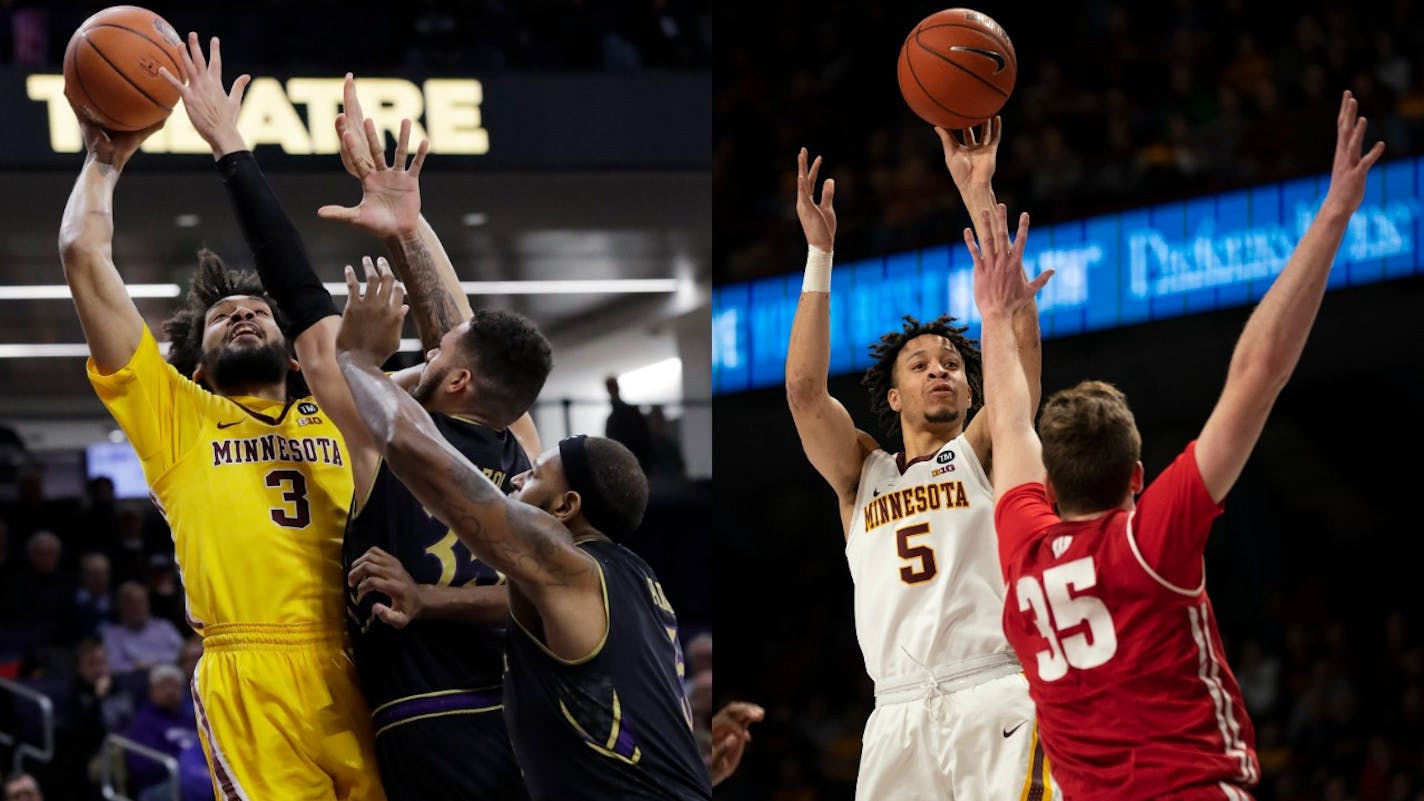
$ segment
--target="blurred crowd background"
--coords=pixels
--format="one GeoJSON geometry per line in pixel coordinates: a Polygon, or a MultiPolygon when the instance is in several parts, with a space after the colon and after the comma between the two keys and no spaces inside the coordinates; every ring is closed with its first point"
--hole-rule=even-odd
{"type": "MultiPolygon", "coordinates": [[[[1208,584],[1234,670],[1257,728],[1262,801],[1421,801],[1424,797],[1424,609],[1417,592],[1415,513],[1386,473],[1413,487],[1421,473],[1414,456],[1423,442],[1409,411],[1424,399],[1424,339],[1409,322],[1424,299],[1424,285],[1415,278],[1327,295],[1315,333],[1214,533],[1207,554],[1208,584]],[[1398,474],[1372,466],[1403,461],[1398,474]]],[[[1386,139],[1386,160],[1424,153],[1424,5],[1396,0],[1370,4],[1307,0],[1286,6],[1232,0],[1090,1],[1058,4],[973,3],[1004,26],[1018,51],[1018,85],[1006,108],[995,186],[1001,201],[1045,224],[1330,170],[1340,92],[1351,88],[1370,122],[1367,140],[1386,139]]],[[[793,211],[796,151],[803,146],[826,159],[821,178],[836,178],[837,262],[858,261],[927,245],[956,244],[967,220],[932,129],[909,111],[898,91],[894,62],[912,26],[946,4],[783,3],[719,7],[714,99],[715,281],[717,285],[800,271],[806,245],[793,211]]],[[[717,702],[749,699],[767,707],[740,773],[718,789],[727,801],[833,801],[852,798],[863,727],[875,701],[853,630],[852,596],[834,495],[805,461],[780,387],[716,398],[718,476],[717,512],[722,563],[745,589],[720,591],[717,702]]],[[[1128,394],[1143,433],[1145,469],[1155,476],[1201,428],[1221,386],[1232,347],[1249,308],[1045,341],[1044,393],[1093,377],[1113,381],[1128,394]]],[[[829,387],[861,427],[879,436],[858,375],[832,377],[829,387]]]]}
{"type": "MultiPolygon", "coordinates": [[[[172,797],[165,775],[151,759],[99,758],[105,736],[119,733],[178,759],[184,801],[213,797],[194,722],[188,683],[202,646],[184,620],[183,589],[167,524],[148,500],[116,498],[112,481],[102,478],[56,486],[53,460],[28,450],[16,433],[0,423],[0,676],[49,697],[56,720],[55,758],[47,764],[29,755],[15,772],[14,750],[5,739],[41,745],[39,707],[24,697],[0,689],[0,798],[10,801],[100,799],[99,779],[107,769],[119,790],[141,801],[172,797]]],[[[242,52],[243,70],[271,69],[286,75],[333,75],[333,69],[418,75],[482,75],[494,70],[557,73],[632,73],[655,70],[707,71],[711,60],[711,14],[708,0],[569,0],[379,3],[368,0],[300,2],[257,0],[239,8],[221,4],[143,4],[200,33],[221,29],[228,53],[242,52]]],[[[678,613],[687,668],[686,688],[697,715],[699,741],[710,751],[712,579],[703,556],[711,541],[712,482],[705,477],[689,479],[676,416],[659,404],[628,402],[610,377],[607,398],[577,398],[598,424],[587,433],[612,435],[632,448],[651,477],[652,496],[644,524],[628,544],[652,564],[678,613]]],[[[82,20],[111,2],[0,0],[0,66],[58,71],[69,36],[82,20]]],[[[76,359],[53,362],[55,370],[83,370],[76,359]]],[[[0,256],[14,245],[0,229],[0,256]]]]}
{"type": "MultiPolygon", "coordinates": [[[[219,4],[187,4],[182,10],[183,24],[200,33],[218,28],[239,33],[245,61],[258,65],[275,65],[294,75],[313,70],[324,74],[331,63],[358,64],[371,70],[400,68],[428,72],[486,69],[561,70],[705,69],[711,57],[710,1],[706,0],[529,0],[471,0],[467,2],[421,0],[395,5],[367,0],[314,0],[254,0],[237,9],[219,4]]],[[[87,16],[115,3],[71,0],[0,0],[0,64],[59,65],[70,35],[87,16]]]]}
{"type": "MultiPolygon", "coordinates": [[[[1003,112],[1004,132],[995,180],[998,197],[1014,211],[1028,209],[1036,222],[1049,223],[1329,170],[1340,92],[1352,89],[1371,125],[1368,137],[1388,140],[1387,160],[1424,149],[1424,6],[1403,0],[1364,4],[1308,0],[1283,7],[1240,0],[1172,0],[1156,3],[1091,0],[1042,6],[1007,2],[975,5],[1006,28],[1019,59],[1016,87],[1003,112]]],[[[804,243],[792,212],[796,152],[803,146],[825,158],[822,177],[835,177],[840,225],[836,248],[856,258],[957,240],[965,220],[935,133],[906,107],[896,82],[896,59],[902,40],[920,19],[945,6],[924,3],[779,3],[718,9],[717,24],[723,31],[716,53],[714,185],[718,284],[797,270],[804,259],[804,243]]]]}

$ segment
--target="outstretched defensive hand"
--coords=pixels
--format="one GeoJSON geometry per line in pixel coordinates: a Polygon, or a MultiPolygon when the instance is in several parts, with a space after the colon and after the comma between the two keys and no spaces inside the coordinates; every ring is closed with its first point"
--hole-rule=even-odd
{"type": "Polygon", "coordinates": [[[185,84],[163,67],[159,67],[159,72],[181,96],[185,109],[194,128],[213,151],[216,160],[229,153],[248,149],[237,128],[237,120],[244,92],[251,79],[250,75],[242,74],[235,79],[230,91],[224,89],[222,79],[222,64],[219,38],[214,36],[210,41],[209,58],[205,60],[196,32],[189,32],[186,50],[181,49],[184,68],[189,80],[185,84]]]}
{"type": "Polygon", "coordinates": [[[339,353],[344,353],[370,364],[380,365],[398,350],[402,325],[409,306],[403,305],[404,287],[395,277],[384,256],[373,263],[369,256],[362,259],[366,280],[364,288],[359,283],[353,268],[348,264],[345,269],[345,278],[348,290],[348,299],[337,335],[336,346],[339,353]]]}
{"type": "Polygon", "coordinates": [[[737,769],[750,738],[749,725],[764,719],[765,711],[758,705],[745,702],[730,702],[714,715],[711,726],[712,742],[710,769],[713,785],[719,784],[737,769]]]}
{"type": "Polygon", "coordinates": [[[317,212],[324,219],[345,221],[380,238],[395,237],[414,234],[418,228],[421,204],[418,179],[429,148],[429,140],[422,140],[408,165],[407,160],[412,122],[408,118],[402,121],[393,160],[388,164],[386,160],[384,140],[373,121],[364,119],[356,96],[353,76],[348,72],[344,89],[346,110],[337,118],[336,126],[341,142],[342,162],[347,171],[361,182],[363,197],[357,206],[324,205],[317,212]]]}
{"type": "Polygon", "coordinates": [[[975,128],[964,129],[961,133],[964,142],[958,141],[950,132],[937,126],[933,128],[941,141],[944,151],[946,165],[957,187],[962,191],[975,184],[989,184],[996,169],[996,158],[1002,131],[1002,119],[998,115],[983,124],[982,134],[975,128]]]}
{"type": "Polygon", "coordinates": [[[798,154],[798,165],[796,211],[808,244],[826,252],[833,252],[836,229],[836,215],[833,207],[834,179],[828,179],[824,182],[820,204],[814,201],[816,179],[821,165],[821,157],[817,156],[808,169],[807,163],[808,153],[803,147],[798,154]]]}
{"type": "Polygon", "coordinates": [[[1383,154],[1386,145],[1383,141],[1377,142],[1366,154],[1360,155],[1368,120],[1358,114],[1358,102],[1349,90],[1343,93],[1340,110],[1337,119],[1337,140],[1329,188],[1322,206],[1322,212],[1327,209],[1346,214],[1353,214],[1359,207],[1363,199],[1367,173],[1383,154]]]}
{"type": "Polygon", "coordinates": [[[964,238],[973,260],[973,283],[975,303],[984,318],[994,315],[1011,315],[1032,300],[1033,296],[1044,286],[1054,273],[1052,269],[1046,270],[1031,281],[1028,280],[1022,265],[1023,252],[1026,245],[1029,225],[1029,215],[1025,212],[1020,215],[1017,234],[1012,244],[1008,236],[1006,205],[998,203],[993,215],[986,209],[983,213],[982,225],[992,233],[986,240],[976,245],[972,228],[964,229],[964,238]]]}

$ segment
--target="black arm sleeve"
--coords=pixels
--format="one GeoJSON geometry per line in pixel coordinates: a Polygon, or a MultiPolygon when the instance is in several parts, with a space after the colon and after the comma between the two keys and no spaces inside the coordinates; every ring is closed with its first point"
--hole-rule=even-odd
{"type": "Polygon", "coordinates": [[[251,151],[238,151],[222,156],[217,165],[232,203],[245,239],[253,255],[262,284],[275,301],[288,330],[288,335],[294,339],[321,319],[340,314],[333,300],[313,270],[299,233],[273,193],[251,151]]]}

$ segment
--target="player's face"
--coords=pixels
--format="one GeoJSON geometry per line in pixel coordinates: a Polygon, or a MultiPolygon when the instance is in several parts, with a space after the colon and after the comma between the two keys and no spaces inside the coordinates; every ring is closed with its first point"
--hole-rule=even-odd
{"type": "Polygon", "coordinates": [[[444,386],[451,373],[459,361],[460,340],[471,324],[467,321],[447,332],[441,339],[439,346],[426,352],[426,366],[417,385],[412,391],[413,397],[427,409],[437,408],[432,404],[437,403],[440,389],[444,386]]]}
{"type": "Polygon", "coordinates": [[[897,357],[894,386],[890,393],[891,408],[899,412],[903,420],[916,424],[947,424],[962,420],[972,401],[961,355],[946,337],[934,334],[923,334],[907,342],[897,357]]]}
{"type": "Polygon", "coordinates": [[[205,377],[216,388],[248,386],[257,383],[274,383],[284,380],[292,364],[285,339],[269,305],[261,299],[248,296],[232,296],[215,303],[205,315],[201,363],[205,377]]]}
{"type": "Polygon", "coordinates": [[[554,447],[544,452],[535,461],[531,469],[513,477],[511,481],[516,488],[511,497],[522,502],[539,508],[563,519],[559,509],[567,508],[568,482],[563,470],[558,448],[554,447]]]}

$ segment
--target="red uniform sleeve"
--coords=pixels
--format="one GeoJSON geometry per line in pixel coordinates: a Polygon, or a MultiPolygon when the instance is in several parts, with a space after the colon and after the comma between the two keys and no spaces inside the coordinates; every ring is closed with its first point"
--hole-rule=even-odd
{"type": "Polygon", "coordinates": [[[1047,498],[1045,486],[1038,482],[1030,482],[1012,488],[1005,492],[995,507],[995,522],[1001,569],[1005,582],[1009,581],[1009,568],[1021,555],[1023,551],[1038,535],[1061,522],[1047,498]]]}
{"type": "Polygon", "coordinates": [[[1204,484],[1194,456],[1195,444],[1194,440],[1145,490],[1138,501],[1131,528],[1133,544],[1144,564],[1157,578],[1185,591],[1196,590],[1203,580],[1203,555],[1212,522],[1224,508],[1212,500],[1204,484]]]}

